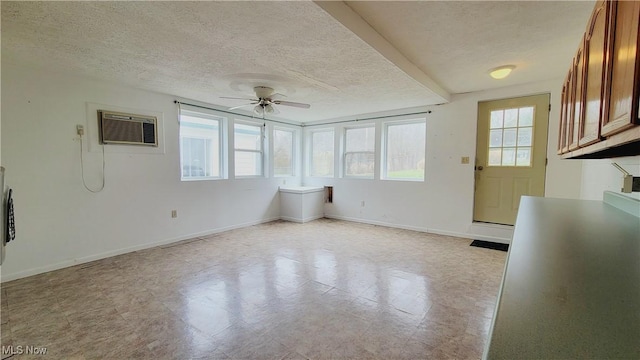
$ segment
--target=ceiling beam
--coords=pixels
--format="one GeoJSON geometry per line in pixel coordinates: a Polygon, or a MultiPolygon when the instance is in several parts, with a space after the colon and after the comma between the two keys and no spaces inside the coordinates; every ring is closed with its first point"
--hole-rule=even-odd
{"type": "Polygon", "coordinates": [[[408,59],[380,34],[356,12],[343,1],[313,1],[317,5],[364,41],[400,69],[420,84],[441,98],[443,103],[450,101],[450,94],[408,59]]]}

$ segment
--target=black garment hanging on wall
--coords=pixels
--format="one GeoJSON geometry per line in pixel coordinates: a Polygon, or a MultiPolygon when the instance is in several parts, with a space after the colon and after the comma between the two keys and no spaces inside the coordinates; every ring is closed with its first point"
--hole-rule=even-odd
{"type": "Polygon", "coordinates": [[[12,196],[12,189],[9,189],[7,197],[6,220],[6,236],[5,238],[7,243],[15,239],[15,225],[14,210],[14,206],[12,196]]]}

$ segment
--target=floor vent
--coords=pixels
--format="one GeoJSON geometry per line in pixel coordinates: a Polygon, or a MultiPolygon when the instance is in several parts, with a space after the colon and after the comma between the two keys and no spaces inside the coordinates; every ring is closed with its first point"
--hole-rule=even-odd
{"type": "Polygon", "coordinates": [[[469,245],[472,246],[490,249],[503,251],[507,252],[509,248],[509,244],[507,244],[492,242],[479,240],[475,240],[469,245]]]}

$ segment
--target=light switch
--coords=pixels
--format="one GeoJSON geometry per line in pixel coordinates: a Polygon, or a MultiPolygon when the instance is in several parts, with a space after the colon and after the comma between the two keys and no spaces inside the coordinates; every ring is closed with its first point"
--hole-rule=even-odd
{"type": "Polygon", "coordinates": [[[461,157],[461,164],[469,164],[469,157],[467,156],[463,156],[465,157],[461,157]]]}

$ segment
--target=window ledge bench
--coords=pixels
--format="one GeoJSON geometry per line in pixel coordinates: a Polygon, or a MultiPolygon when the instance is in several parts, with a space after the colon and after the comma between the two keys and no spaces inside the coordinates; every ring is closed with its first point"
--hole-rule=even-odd
{"type": "Polygon", "coordinates": [[[303,223],[324,217],[324,187],[298,186],[285,187],[281,186],[279,189],[280,197],[280,218],[284,220],[303,223]]]}

